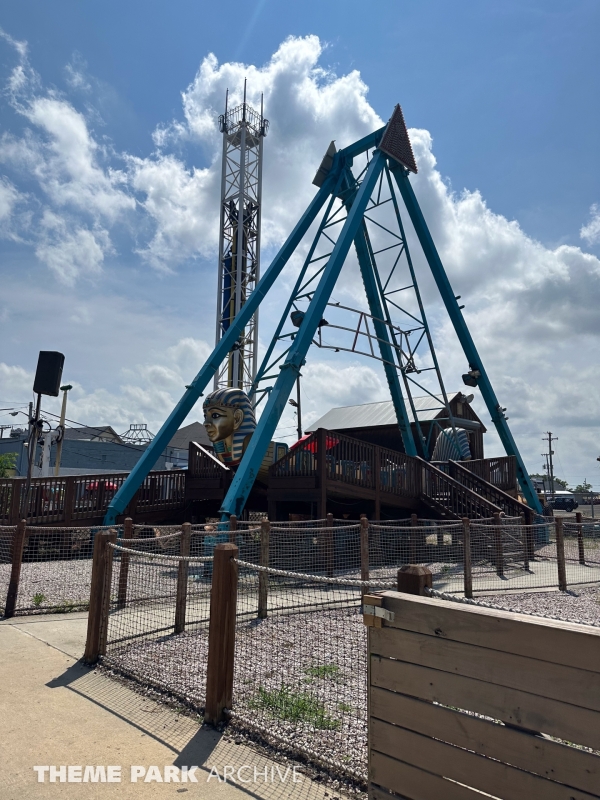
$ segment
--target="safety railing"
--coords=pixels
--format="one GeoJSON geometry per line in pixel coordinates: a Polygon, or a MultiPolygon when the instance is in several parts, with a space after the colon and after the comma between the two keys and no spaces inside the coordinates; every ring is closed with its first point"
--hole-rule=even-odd
{"type": "Polygon", "coordinates": [[[517,485],[516,468],[516,460],[514,456],[506,456],[497,458],[477,459],[460,463],[465,469],[477,476],[483,480],[504,491],[510,491],[515,489],[517,485]]]}
{"type": "Polygon", "coordinates": [[[196,442],[190,442],[189,446],[188,469],[189,476],[206,479],[220,479],[224,473],[229,472],[229,469],[223,464],[211,453],[196,442]]]}
{"type": "Polygon", "coordinates": [[[299,477],[314,477],[317,473],[317,459],[316,457],[318,445],[316,431],[299,444],[293,446],[285,456],[272,465],[270,471],[270,475],[276,478],[299,477]]]}
{"type": "Polygon", "coordinates": [[[320,474],[319,469],[321,464],[324,471],[324,476],[328,481],[339,482],[373,490],[414,497],[418,497],[420,490],[420,466],[418,460],[399,452],[380,447],[339,433],[322,430],[313,433],[300,444],[293,447],[286,456],[275,463],[271,469],[271,476],[275,478],[300,477],[315,477],[320,474]],[[319,447],[324,448],[324,454],[319,452],[319,447]]]}
{"type": "Polygon", "coordinates": [[[472,519],[483,517],[492,517],[495,512],[502,512],[501,508],[427,462],[420,460],[422,472],[421,498],[443,517],[458,519],[465,517],[472,519]]]}
{"type": "Polygon", "coordinates": [[[473,471],[467,466],[470,462],[464,462],[448,461],[448,474],[460,483],[483,497],[491,503],[498,507],[508,516],[517,517],[522,513],[527,514],[532,510],[473,471]]]}
{"type": "MultiPolygon", "coordinates": [[[[25,504],[26,478],[0,479],[0,524],[15,525],[23,517],[30,524],[62,524],[67,525],[84,520],[91,522],[101,522],[112,499],[129,475],[125,473],[105,473],[96,475],[38,478],[32,479],[28,500],[25,504]]],[[[140,513],[179,508],[183,506],[185,490],[185,472],[165,470],[150,472],[130,503],[129,510],[135,509],[140,513]]]]}

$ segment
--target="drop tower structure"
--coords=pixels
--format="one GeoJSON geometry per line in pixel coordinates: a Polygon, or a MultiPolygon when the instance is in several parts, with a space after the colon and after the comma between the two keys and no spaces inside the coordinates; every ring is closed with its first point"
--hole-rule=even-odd
{"type": "MultiPolygon", "coordinates": [[[[216,330],[216,347],[225,335],[254,290],[260,276],[260,232],[261,218],[263,141],[269,125],[263,114],[263,99],[261,94],[261,109],[259,113],[246,103],[246,82],[244,82],[243,103],[228,109],[228,90],[226,95],[225,112],[218,118],[223,141],[216,330]]],[[[233,387],[248,392],[254,381],[257,369],[258,308],[239,335],[214,378],[214,388],[233,387]]]]}

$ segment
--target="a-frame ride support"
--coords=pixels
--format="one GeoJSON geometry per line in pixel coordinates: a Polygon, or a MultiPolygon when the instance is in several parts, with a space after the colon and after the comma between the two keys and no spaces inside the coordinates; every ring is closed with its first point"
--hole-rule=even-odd
{"type": "MultiPolygon", "coordinates": [[[[328,156],[328,167],[321,186],[307,210],[206,362],[110,504],[104,522],[108,525],[115,523],[117,515],[122,514],[129,502],[238,340],[239,336],[328,200],[340,187],[355,184],[351,170],[354,157],[375,150],[357,191],[347,194],[347,215],[332,251],[321,270],[317,288],[309,293],[309,304],[268,395],[265,407],[247,447],[221,509],[224,519],[233,514],[240,515],[256,478],[266,452],[303,364],[351,246],[355,245],[372,317],[378,321],[385,320],[385,310],[381,305],[376,272],[370,256],[364,221],[368,202],[387,163],[394,176],[428,263],[477,383],[508,455],[515,455],[519,482],[530,507],[541,513],[539,501],[458,305],[408,178],[409,170],[416,171],[401,110],[398,105],[388,125],[338,152],[328,156]]],[[[376,324],[376,334],[400,429],[409,455],[417,454],[396,369],[386,366],[393,363],[393,346],[389,339],[387,326],[376,324]]]]}

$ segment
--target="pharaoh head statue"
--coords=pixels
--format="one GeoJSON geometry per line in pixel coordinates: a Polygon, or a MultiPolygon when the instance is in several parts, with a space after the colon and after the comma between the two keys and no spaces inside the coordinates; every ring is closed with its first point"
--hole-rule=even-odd
{"type": "Polygon", "coordinates": [[[242,390],[235,388],[221,388],[208,395],[203,402],[204,422],[208,437],[213,444],[217,458],[227,465],[235,465],[239,463],[249,440],[256,427],[256,421],[253,408],[247,395],[242,390]]]}

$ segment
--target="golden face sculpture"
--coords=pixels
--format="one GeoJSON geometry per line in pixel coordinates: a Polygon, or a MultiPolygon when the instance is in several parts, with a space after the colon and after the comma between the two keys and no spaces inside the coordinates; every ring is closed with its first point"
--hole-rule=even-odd
{"type": "Polygon", "coordinates": [[[224,441],[230,445],[228,449],[231,450],[233,435],[239,428],[243,422],[244,416],[243,411],[238,408],[234,408],[221,405],[210,405],[204,409],[204,425],[206,429],[208,437],[212,443],[220,441],[224,441]]]}
{"type": "Polygon", "coordinates": [[[240,389],[230,387],[215,390],[207,396],[203,404],[204,418],[204,423],[208,437],[213,444],[215,453],[218,459],[229,466],[234,466],[238,464],[242,457],[249,440],[256,427],[256,422],[253,408],[247,395],[240,389]]]}

